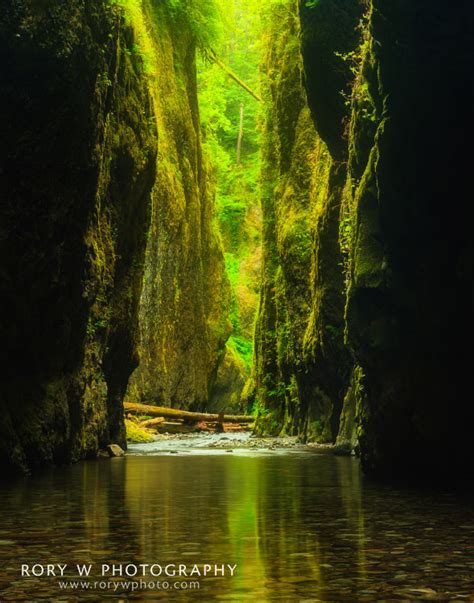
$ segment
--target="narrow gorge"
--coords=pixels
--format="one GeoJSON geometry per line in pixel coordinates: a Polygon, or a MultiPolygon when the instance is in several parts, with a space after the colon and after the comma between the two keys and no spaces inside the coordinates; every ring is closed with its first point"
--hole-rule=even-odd
{"type": "Polygon", "coordinates": [[[473,601],[474,595],[470,354],[466,349],[472,324],[473,247],[468,214],[474,114],[474,5],[423,0],[2,0],[0,15],[0,332],[1,350],[0,419],[0,601],[150,601],[256,603],[328,601],[473,601]]]}
{"type": "Polygon", "coordinates": [[[7,1],[0,17],[2,138],[0,163],[1,209],[2,388],[0,396],[0,446],[2,466],[14,473],[91,457],[111,442],[126,446],[123,401],[197,411],[254,413],[256,433],[273,436],[292,435],[304,442],[334,444],[339,453],[357,452],[367,473],[383,478],[438,478],[442,484],[465,475],[470,461],[469,379],[468,356],[462,349],[472,317],[472,243],[467,216],[470,135],[473,99],[471,38],[474,10],[465,3],[452,9],[437,1],[398,2],[390,7],[380,0],[273,0],[258,7],[248,0],[235,1],[227,12],[218,3],[142,0],[7,1]]]}

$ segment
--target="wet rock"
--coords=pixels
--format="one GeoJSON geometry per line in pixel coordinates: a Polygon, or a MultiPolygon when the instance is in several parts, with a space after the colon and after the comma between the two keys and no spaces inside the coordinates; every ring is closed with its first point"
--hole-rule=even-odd
{"type": "Polygon", "coordinates": [[[107,447],[107,451],[110,457],[119,457],[125,455],[125,452],[119,445],[115,444],[109,444],[107,447]]]}
{"type": "Polygon", "coordinates": [[[472,226],[463,218],[469,211],[470,170],[462,168],[465,160],[471,156],[474,92],[471,80],[473,62],[471,33],[474,14],[472,3],[462,3],[455,11],[446,11],[443,2],[424,2],[420,20],[420,4],[406,0],[394,3],[373,0],[361,77],[352,98],[366,100],[355,103],[350,130],[357,135],[351,143],[349,181],[355,183],[352,213],[357,217],[353,229],[351,276],[346,309],[347,337],[361,370],[357,395],[357,420],[362,462],[366,472],[382,477],[422,480],[467,482],[466,475],[472,470],[472,406],[464,392],[473,389],[469,355],[455,353],[465,345],[467,333],[472,330],[472,245],[472,226]],[[455,211],[445,205],[448,198],[457,200],[455,211]],[[442,53],[425,52],[438,47],[442,53]]]}
{"type": "Polygon", "coordinates": [[[341,442],[343,443],[336,444],[333,449],[334,454],[338,456],[349,456],[353,453],[353,448],[350,442],[341,442]]]}
{"type": "Polygon", "coordinates": [[[169,17],[165,2],[146,2],[139,11],[143,12],[159,71],[155,96],[160,134],[160,160],[157,164],[157,185],[154,189],[151,217],[151,229],[160,236],[149,236],[145,265],[145,275],[140,307],[140,364],[131,379],[128,395],[149,400],[163,406],[173,406],[178,399],[181,408],[205,409],[222,359],[226,341],[232,330],[224,308],[230,307],[230,284],[226,275],[222,245],[214,227],[213,177],[203,153],[200,134],[198,101],[196,87],[196,64],[195,41],[183,21],[182,26],[168,29],[169,17]]]}

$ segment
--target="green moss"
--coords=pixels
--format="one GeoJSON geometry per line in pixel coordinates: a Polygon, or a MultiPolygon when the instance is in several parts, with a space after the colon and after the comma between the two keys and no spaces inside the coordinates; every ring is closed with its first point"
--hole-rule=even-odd
{"type": "MultiPolygon", "coordinates": [[[[340,215],[346,177],[346,165],[336,160],[344,142],[328,138],[341,128],[330,123],[324,134],[330,144],[331,151],[321,139],[314,124],[302,83],[302,62],[299,45],[300,33],[295,3],[280,2],[266,17],[269,31],[265,53],[263,93],[267,108],[263,137],[262,196],[264,229],[263,278],[259,315],[257,321],[254,370],[256,407],[271,412],[270,420],[260,411],[258,421],[259,429],[277,431],[273,422],[277,421],[280,433],[294,433],[316,441],[335,441],[345,389],[348,385],[351,365],[350,355],[344,344],[344,290],[348,277],[344,272],[344,257],[340,244],[340,215]]],[[[349,245],[351,223],[344,226],[345,244],[349,245]]],[[[339,101],[327,113],[338,113],[339,101]]],[[[333,64],[345,61],[330,55],[333,64]]],[[[318,35],[324,34],[318,24],[318,35]]]]}
{"type": "Polygon", "coordinates": [[[159,132],[156,182],[153,190],[151,224],[146,253],[144,286],[140,306],[141,341],[139,350],[141,361],[129,384],[129,397],[170,406],[196,407],[205,403],[213,386],[231,328],[228,316],[230,301],[230,287],[225,271],[222,243],[215,216],[214,185],[201,142],[196,84],[196,47],[198,42],[189,21],[205,6],[198,1],[190,5],[189,16],[183,15],[183,3],[146,2],[142,4],[142,13],[137,28],[143,20],[153,52],[154,70],[148,79],[154,102],[155,119],[159,132]]]}
{"type": "Polygon", "coordinates": [[[135,33],[135,43],[126,51],[130,55],[137,55],[141,58],[144,72],[147,75],[151,78],[157,75],[156,55],[154,46],[143,8],[143,4],[142,0],[110,0],[111,3],[115,4],[123,9],[127,25],[131,26],[135,33]]]}
{"type": "Polygon", "coordinates": [[[239,357],[244,363],[248,371],[251,365],[253,353],[253,341],[250,339],[246,339],[232,334],[227,343],[227,347],[232,349],[239,357]]]}
{"type": "MultiPolygon", "coordinates": [[[[10,275],[13,296],[18,289],[14,282],[19,274],[31,285],[26,294],[29,320],[10,314],[14,337],[25,340],[25,366],[35,368],[21,386],[7,386],[6,412],[9,416],[11,450],[2,448],[0,454],[7,466],[13,449],[16,461],[21,457],[23,468],[40,466],[46,462],[63,462],[91,456],[111,441],[125,445],[121,401],[128,377],[136,363],[137,309],[142,284],[144,251],[149,220],[150,192],[155,174],[156,129],[151,122],[152,105],[142,60],[133,50],[136,32],[117,5],[102,0],[92,3],[67,3],[54,0],[44,3],[7,2],[0,17],[6,62],[7,80],[15,83],[2,88],[2,106],[9,121],[4,133],[9,166],[21,155],[29,167],[27,183],[14,182],[21,170],[10,169],[6,193],[13,203],[1,221],[7,220],[4,240],[15,258],[16,270],[10,275]],[[23,224],[21,238],[7,223],[23,224]],[[15,31],[24,31],[21,52],[15,31]],[[31,76],[41,67],[41,79],[31,76]],[[29,110],[17,104],[25,102],[31,103],[29,110]],[[28,125],[20,116],[29,113],[28,125]],[[10,114],[13,104],[19,109],[10,114]]],[[[1,332],[7,350],[12,334],[1,332]]],[[[16,374],[11,365],[5,371],[16,374]]]]}
{"type": "Polygon", "coordinates": [[[128,419],[125,419],[126,434],[126,438],[128,442],[139,443],[144,443],[154,441],[154,436],[150,432],[143,428],[141,428],[134,422],[128,419]]]}

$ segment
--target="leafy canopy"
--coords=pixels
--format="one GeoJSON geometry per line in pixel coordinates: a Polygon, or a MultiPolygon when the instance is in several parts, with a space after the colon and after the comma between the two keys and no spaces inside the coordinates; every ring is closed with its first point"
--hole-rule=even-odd
{"type": "MultiPolygon", "coordinates": [[[[226,4],[220,0],[164,0],[164,6],[174,23],[179,27],[186,27],[193,37],[197,47],[201,50],[207,50],[213,47],[221,38],[224,32],[225,14],[224,8],[226,4]]],[[[163,0],[155,0],[162,4],[163,0]]]]}

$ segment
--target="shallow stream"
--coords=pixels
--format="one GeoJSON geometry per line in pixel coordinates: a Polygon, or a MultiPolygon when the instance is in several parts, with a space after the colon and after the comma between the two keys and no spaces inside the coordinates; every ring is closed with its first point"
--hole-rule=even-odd
{"type": "Polygon", "coordinates": [[[131,446],[127,457],[86,462],[4,484],[0,496],[0,601],[61,601],[106,600],[284,602],[407,600],[474,600],[474,513],[470,504],[450,494],[422,492],[373,484],[362,476],[358,459],[320,454],[302,447],[258,449],[248,436],[226,434],[162,440],[151,444],[131,446]],[[64,579],[78,581],[76,564],[92,564],[91,576],[84,581],[94,585],[60,588],[58,576],[21,576],[21,566],[65,564],[64,579]],[[126,567],[132,572],[142,563],[145,575],[125,576],[126,567]],[[156,585],[131,592],[132,581],[156,585]],[[116,576],[104,575],[102,565],[115,566],[116,576]],[[203,577],[204,565],[212,567],[203,577]],[[177,575],[185,567],[188,575],[177,575]],[[228,566],[236,566],[232,576],[228,566]]]}

